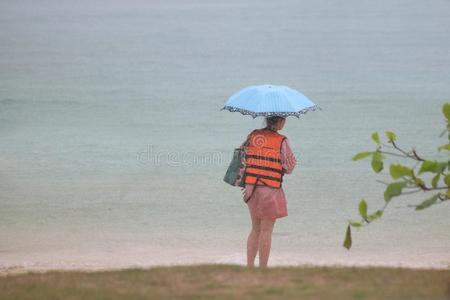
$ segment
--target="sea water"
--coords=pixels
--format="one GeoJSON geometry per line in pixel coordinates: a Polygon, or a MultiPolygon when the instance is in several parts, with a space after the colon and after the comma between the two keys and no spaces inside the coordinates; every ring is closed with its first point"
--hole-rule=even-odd
{"type": "MultiPolygon", "coordinates": [[[[383,206],[384,185],[376,180],[389,182],[388,161],[380,174],[374,174],[368,159],[356,162],[351,159],[356,152],[374,150],[376,146],[369,136],[376,130],[384,141],[384,130],[396,131],[399,146],[408,151],[414,146],[421,156],[432,159],[447,159],[435,149],[447,140],[438,136],[446,125],[441,110],[442,104],[450,100],[450,25],[448,1],[282,1],[97,1],[1,1],[0,13],[0,268],[97,268],[202,263],[245,263],[246,239],[251,225],[248,210],[241,197],[241,191],[222,181],[234,147],[238,146],[252,129],[264,126],[261,119],[220,110],[229,96],[246,85],[281,84],[300,90],[323,109],[296,118],[289,117],[281,133],[288,137],[299,162],[293,174],[285,177],[284,187],[288,203],[288,217],[276,220],[269,265],[321,264],[368,265],[403,265],[413,267],[448,267],[450,260],[450,205],[443,203],[419,212],[410,207],[429,196],[423,193],[393,199],[380,220],[360,230],[353,230],[353,246],[349,252],[342,245],[348,220],[358,220],[358,202],[365,197],[371,212],[383,206]]],[[[414,165],[414,161],[400,160],[405,164],[414,165]]]]}

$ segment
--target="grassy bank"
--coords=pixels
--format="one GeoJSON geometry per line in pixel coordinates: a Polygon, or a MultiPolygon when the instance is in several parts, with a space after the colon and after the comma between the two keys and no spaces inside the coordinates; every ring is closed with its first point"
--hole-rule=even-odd
{"type": "Polygon", "coordinates": [[[399,268],[321,267],[280,267],[250,270],[242,266],[226,265],[197,265],[193,266],[160,267],[148,269],[130,269],[118,271],[84,272],[72,272],[54,271],[43,273],[30,273],[0,277],[0,299],[137,299],[337,299],[450,299],[450,270],[424,270],[399,268]]]}

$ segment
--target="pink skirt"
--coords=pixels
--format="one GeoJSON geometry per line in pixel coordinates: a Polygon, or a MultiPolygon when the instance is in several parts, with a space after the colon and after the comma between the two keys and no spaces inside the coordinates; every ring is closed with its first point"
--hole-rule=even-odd
{"type": "MultiPolygon", "coordinates": [[[[287,210],[287,203],[283,189],[281,188],[278,189],[265,186],[258,186],[250,199],[247,203],[250,213],[253,216],[260,219],[269,219],[280,218],[284,217],[288,215],[287,210]]],[[[245,200],[251,195],[254,185],[247,184],[243,196],[245,200]]]]}

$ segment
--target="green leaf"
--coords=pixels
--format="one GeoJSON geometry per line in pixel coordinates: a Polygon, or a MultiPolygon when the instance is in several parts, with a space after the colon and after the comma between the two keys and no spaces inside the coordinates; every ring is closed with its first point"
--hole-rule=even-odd
{"type": "Polygon", "coordinates": [[[450,103],[445,103],[443,106],[443,111],[444,115],[447,120],[447,122],[450,122],[450,103]]]}
{"type": "Polygon", "coordinates": [[[441,146],[438,148],[438,151],[445,150],[450,151],[450,144],[445,144],[441,146]]]}
{"type": "Polygon", "coordinates": [[[346,234],[345,239],[343,245],[348,251],[351,247],[352,243],[351,232],[351,228],[349,224],[346,231],[346,234]]]}
{"type": "Polygon", "coordinates": [[[418,186],[424,186],[425,184],[424,180],[420,178],[414,178],[415,184],[418,186]]]}
{"type": "Polygon", "coordinates": [[[420,169],[418,173],[419,174],[426,172],[431,172],[435,173],[437,172],[437,168],[438,166],[437,161],[432,161],[426,160],[424,161],[423,161],[420,169]]]}
{"type": "Polygon", "coordinates": [[[363,199],[362,198],[359,204],[359,212],[361,216],[364,220],[367,220],[367,204],[365,200],[363,199]]]}
{"type": "Polygon", "coordinates": [[[438,182],[440,178],[440,173],[439,173],[433,177],[432,182],[432,187],[435,188],[437,187],[438,182]]]}
{"type": "Polygon", "coordinates": [[[362,223],[360,222],[353,221],[349,220],[349,224],[353,227],[361,227],[362,225],[362,223]]]}
{"type": "Polygon", "coordinates": [[[416,206],[416,210],[421,210],[426,208],[432,205],[437,201],[438,197],[439,194],[437,194],[424,201],[420,204],[416,206]]]}
{"type": "Polygon", "coordinates": [[[385,133],[387,137],[389,142],[393,142],[396,138],[396,137],[395,133],[390,131],[386,131],[385,133]]]}
{"type": "Polygon", "coordinates": [[[377,210],[376,212],[368,216],[368,220],[371,221],[375,220],[382,216],[383,212],[382,210],[377,210]]]}
{"type": "Polygon", "coordinates": [[[355,161],[362,159],[369,156],[373,154],[373,152],[362,152],[358,153],[354,156],[353,156],[352,160],[355,161]]]}
{"type": "Polygon", "coordinates": [[[372,158],[372,160],[371,165],[373,170],[377,173],[381,172],[381,171],[383,168],[383,156],[378,152],[374,152],[372,158]]]}
{"type": "Polygon", "coordinates": [[[378,137],[378,132],[373,132],[371,136],[372,140],[376,142],[378,144],[380,144],[379,135],[378,137]]]}
{"type": "Polygon", "coordinates": [[[390,174],[393,179],[397,179],[403,176],[412,177],[413,173],[411,168],[398,164],[391,164],[390,167],[390,174]]]}
{"type": "Polygon", "coordinates": [[[390,201],[392,198],[397,196],[401,195],[402,189],[406,186],[406,182],[395,182],[388,185],[384,193],[384,198],[386,202],[390,201]]]}
{"type": "Polygon", "coordinates": [[[442,172],[447,168],[449,163],[450,163],[450,161],[446,162],[439,162],[437,163],[436,172],[442,172]]]}
{"type": "Polygon", "coordinates": [[[444,181],[447,186],[450,186],[450,174],[449,174],[445,176],[444,181]]]}

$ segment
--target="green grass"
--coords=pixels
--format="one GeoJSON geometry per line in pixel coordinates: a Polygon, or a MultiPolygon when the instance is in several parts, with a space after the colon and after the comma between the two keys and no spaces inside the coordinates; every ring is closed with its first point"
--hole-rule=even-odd
{"type": "Polygon", "coordinates": [[[376,267],[276,267],[264,269],[249,269],[245,267],[232,265],[196,265],[192,266],[159,267],[147,269],[130,269],[114,271],[83,272],[75,271],[53,271],[42,273],[28,273],[0,277],[0,299],[38,299],[48,300],[55,299],[205,299],[365,299],[428,299],[450,299],[450,270],[434,270],[376,267]]]}

